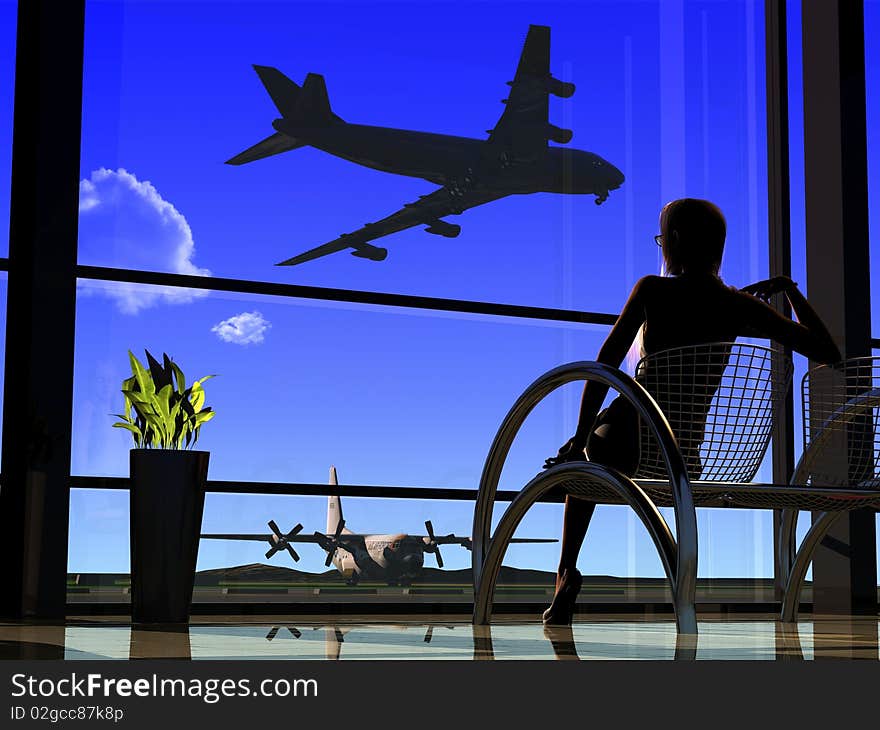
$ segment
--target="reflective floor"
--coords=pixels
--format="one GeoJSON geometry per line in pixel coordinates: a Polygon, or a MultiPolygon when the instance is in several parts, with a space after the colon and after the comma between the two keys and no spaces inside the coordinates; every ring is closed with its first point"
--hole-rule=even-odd
{"type": "Polygon", "coordinates": [[[123,659],[156,658],[256,660],[265,659],[329,660],[364,659],[541,660],[640,659],[757,660],[878,659],[878,623],[876,619],[834,617],[809,619],[787,628],[769,616],[737,619],[708,617],[700,621],[697,641],[677,636],[672,620],[591,616],[569,628],[545,629],[541,624],[518,617],[497,620],[491,627],[473,627],[465,617],[428,619],[347,618],[330,623],[311,617],[260,617],[249,622],[242,617],[209,617],[196,619],[187,627],[136,628],[112,618],[71,619],[64,625],[0,623],[0,659],[123,659]]]}

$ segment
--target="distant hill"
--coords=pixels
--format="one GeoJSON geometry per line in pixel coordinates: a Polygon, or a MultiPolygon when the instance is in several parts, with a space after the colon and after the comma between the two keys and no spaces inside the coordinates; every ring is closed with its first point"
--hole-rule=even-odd
{"type": "MultiPolygon", "coordinates": [[[[200,571],[196,573],[196,586],[210,586],[222,583],[312,583],[343,584],[344,580],[341,574],[334,569],[319,573],[306,572],[287,567],[256,563],[238,566],[200,571]]],[[[553,584],[555,580],[555,572],[521,569],[503,566],[500,573],[499,583],[536,585],[553,584]]],[[[470,569],[442,570],[435,568],[425,568],[414,583],[419,584],[469,584],[472,580],[472,573],[470,569]]],[[[606,577],[597,577],[596,580],[601,581],[606,577]]]]}
{"type": "Polygon", "coordinates": [[[196,572],[196,586],[209,586],[224,582],[258,583],[262,582],[271,583],[333,583],[344,584],[344,579],[337,570],[333,569],[320,573],[311,573],[281,566],[256,563],[226,568],[213,569],[196,572]]]}
{"type": "MultiPolygon", "coordinates": [[[[321,573],[310,573],[286,567],[256,563],[225,568],[197,571],[195,585],[201,587],[217,587],[221,584],[305,584],[344,585],[344,579],[338,571],[331,569],[321,573]]],[[[89,589],[120,590],[127,589],[130,584],[130,575],[126,573],[69,573],[68,578],[68,590],[89,589]]],[[[504,585],[553,585],[555,578],[555,572],[515,568],[502,566],[497,584],[504,585]]],[[[469,585],[472,579],[471,569],[445,570],[425,568],[419,578],[414,581],[415,585],[446,584],[469,585]]],[[[585,575],[583,579],[586,586],[606,586],[619,587],[623,585],[644,587],[666,585],[666,578],[629,578],[601,575],[585,575]]],[[[766,578],[700,578],[697,582],[700,587],[727,588],[743,587],[753,591],[756,586],[772,587],[774,580],[766,578]]]]}

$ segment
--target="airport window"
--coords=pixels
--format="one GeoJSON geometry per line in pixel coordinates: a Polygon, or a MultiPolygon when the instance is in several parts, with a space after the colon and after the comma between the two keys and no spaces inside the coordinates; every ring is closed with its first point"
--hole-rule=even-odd
{"type": "Polygon", "coordinates": [[[0,257],[8,254],[9,239],[8,235],[12,147],[13,104],[16,36],[17,1],[13,0],[0,0],[0,257]]]}
{"type": "Polygon", "coordinates": [[[873,281],[880,281],[880,44],[877,39],[880,34],[880,3],[876,0],[866,0],[865,5],[865,52],[868,170],[869,224],[872,290],[871,305],[872,331],[876,339],[880,333],[880,291],[874,286],[873,281]]]}
{"type": "MultiPolygon", "coordinates": [[[[110,426],[121,403],[120,384],[129,375],[126,351],[172,354],[190,378],[218,373],[205,389],[219,416],[204,428],[199,445],[211,452],[210,480],[323,484],[329,464],[337,464],[344,484],[475,489],[490,440],[514,399],[536,376],[559,363],[593,358],[635,279],[659,271],[659,251],[653,242],[660,206],[676,196],[706,197],[719,203],[728,221],[728,242],[722,276],[736,286],[767,277],[766,145],[763,8],[752,2],[646,2],[637,17],[619,2],[544,5],[541,16],[551,29],[550,69],[561,82],[576,84],[574,96],[550,99],[549,122],[575,131],[571,143],[548,143],[594,152],[627,176],[597,207],[594,194],[564,195],[547,192],[507,196],[447,218],[463,227],[459,236],[429,235],[422,224],[371,242],[389,250],[385,261],[371,261],[342,251],[292,267],[272,265],[394,211],[438,187],[424,180],[368,169],[309,145],[236,166],[222,163],[269,134],[279,114],[252,64],[272,65],[301,85],[309,72],[323,74],[333,113],[348,122],[483,139],[498,120],[533,13],[529,5],[468,3],[470,9],[422,24],[416,11],[401,17],[386,4],[345,3],[345,24],[338,3],[277,3],[268,15],[246,5],[131,2],[87,2],[78,263],[119,270],[80,280],[78,288],[72,474],[82,477],[71,497],[70,575],[128,571],[126,492],[89,488],[91,478],[127,476],[131,438],[110,426]],[[132,283],[139,271],[322,287],[322,299],[180,288],[179,281],[132,283]],[[327,301],[327,289],[464,300],[464,313],[427,302],[422,309],[327,301]],[[549,308],[531,318],[480,313],[482,302],[549,308]],[[290,26],[277,13],[295,15],[302,43],[290,45],[290,26]],[[156,54],[151,39],[160,27],[168,54],[156,54]],[[449,37],[473,52],[449,55],[449,37]],[[389,37],[388,43],[363,45],[371,34],[389,37]]],[[[772,577],[772,526],[764,513],[734,510],[701,515],[701,578],[772,577]]],[[[569,385],[535,411],[517,440],[501,488],[518,489],[571,433],[580,392],[569,385]]],[[[620,547],[582,555],[585,573],[656,578],[663,573],[641,525],[622,508],[605,507],[590,529],[620,547]]],[[[317,498],[222,494],[209,496],[206,516],[215,531],[262,530],[270,517],[287,530],[290,514],[310,533],[324,524],[296,516],[317,498]]],[[[406,513],[408,530],[419,530],[427,511],[439,530],[469,534],[472,502],[362,499],[364,529],[376,529],[387,514],[406,513]]],[[[233,543],[202,547],[200,569],[208,570],[261,561],[262,551],[233,543]]],[[[513,552],[514,564],[553,570],[556,546],[513,552]]],[[[557,536],[562,512],[557,505],[540,505],[531,534],[557,536]]],[[[759,478],[771,481],[766,463],[759,478]]]]}
{"type": "MultiPolygon", "coordinates": [[[[786,4],[787,22],[788,117],[790,190],[789,203],[791,234],[791,275],[808,296],[806,265],[806,229],[804,163],[804,127],[801,1],[789,0],[786,4]]],[[[873,180],[879,179],[880,167],[876,143],[872,146],[872,139],[880,140],[877,128],[880,118],[872,107],[872,100],[880,88],[879,46],[872,42],[872,33],[880,32],[880,4],[873,0],[865,2],[865,39],[868,140],[869,206],[871,241],[871,259],[872,281],[871,289],[872,325],[875,334],[877,330],[879,297],[875,295],[874,278],[879,275],[877,264],[880,259],[880,249],[875,245],[878,239],[876,224],[880,199],[871,195],[873,180]]],[[[803,429],[801,399],[801,384],[809,364],[805,358],[794,356],[794,380],[793,443],[795,464],[801,456],[803,449],[803,429]]],[[[804,513],[799,516],[796,540],[802,540],[810,525],[810,516],[804,513]]],[[[880,585],[880,560],[878,560],[877,580],[880,585]]],[[[812,567],[807,574],[807,580],[812,580],[812,567]]],[[[871,354],[878,355],[880,351],[874,349],[871,354]]]]}
{"type": "MultiPolygon", "coordinates": [[[[206,536],[200,546],[194,602],[201,604],[285,604],[351,602],[395,604],[403,608],[416,603],[455,604],[471,601],[470,551],[459,543],[443,541],[450,535],[460,538],[470,534],[473,512],[470,500],[341,497],[345,526],[364,536],[361,540],[341,538],[344,549],[358,556],[359,573],[344,552],[328,567],[326,548],[311,541],[315,528],[323,532],[328,520],[328,497],[277,495],[270,496],[228,493],[208,495],[202,529],[206,536]],[[266,559],[271,519],[284,535],[298,523],[310,526],[299,533],[301,542],[290,543],[300,560],[294,561],[284,549],[266,559]],[[440,546],[441,571],[434,551],[423,548],[428,539],[427,520],[440,546]],[[232,539],[243,534],[258,537],[254,540],[232,539]],[[364,560],[359,551],[363,551],[375,561],[364,560]]],[[[70,547],[68,592],[71,603],[87,605],[97,603],[123,604],[129,602],[128,499],[124,490],[72,489],[70,547]]],[[[624,508],[605,506],[598,511],[579,565],[593,583],[584,601],[662,601],[667,594],[662,565],[639,521],[624,508]]],[[[723,597],[726,591],[745,589],[733,584],[741,577],[756,601],[767,601],[773,590],[769,514],[748,522],[737,518],[735,510],[700,512],[701,592],[709,600],[723,597]]],[[[511,545],[499,583],[500,601],[545,604],[552,593],[552,573],[546,569],[557,560],[560,536],[562,506],[543,503],[531,511],[517,530],[516,538],[549,541],[511,545]]]]}
{"type": "MultiPolygon", "coordinates": [[[[5,342],[5,337],[7,314],[7,294],[8,274],[4,271],[0,271],[0,332],[4,332],[4,336],[0,338],[0,413],[2,413],[3,399],[3,386],[5,370],[5,355],[6,351],[5,342]]],[[[2,419],[0,419],[0,437],[2,437],[2,419]]]]}
{"type": "MultiPolygon", "coordinates": [[[[525,387],[541,373],[559,364],[598,350],[608,327],[471,314],[168,288],[81,280],[77,306],[72,472],[79,475],[127,476],[129,451],[133,442],[129,432],[110,427],[123,406],[122,381],[131,376],[128,351],[145,360],[144,348],[160,359],[163,351],[180,364],[188,381],[214,374],[219,376],[205,383],[206,401],[218,414],[201,432],[198,447],[211,451],[210,479],[262,482],[323,483],[330,463],[339,466],[347,484],[475,488],[489,444],[508,409],[525,387]]],[[[527,480],[539,464],[565,440],[577,414],[579,387],[573,383],[535,412],[512,457],[513,479],[527,480]]]]}
{"type": "MultiPolygon", "coordinates": [[[[425,233],[426,223],[374,239],[369,245],[388,249],[387,259],[377,262],[349,255],[351,248],[288,268],[273,265],[378,220],[439,188],[425,179],[369,169],[309,145],[236,166],[223,163],[275,131],[271,122],[280,116],[262,82],[298,93],[288,81],[255,73],[253,63],[274,67],[301,86],[307,73],[322,74],[333,114],[347,122],[485,139],[506,108],[497,102],[508,90],[535,7],[525,3],[456,2],[456,12],[434,14],[427,25],[417,4],[405,15],[386,3],[279,3],[264,13],[242,4],[151,2],[88,2],[84,80],[80,264],[107,266],[616,313],[637,277],[660,270],[654,243],[660,205],[677,196],[707,197],[717,202],[727,216],[729,239],[723,274],[740,286],[765,274],[766,208],[763,12],[760,2],[641,3],[638,14],[619,2],[544,4],[539,15],[551,29],[550,68],[556,78],[577,88],[570,98],[550,97],[549,123],[574,132],[570,143],[549,141],[552,148],[587,150],[623,172],[627,180],[599,206],[593,204],[614,181],[595,182],[600,192],[569,195],[546,192],[511,195],[441,219],[463,228],[456,238],[425,233]],[[151,222],[151,208],[168,213],[165,223],[151,222]],[[169,53],[156,53],[153,40],[159,32],[169,53]],[[299,41],[289,42],[295,25],[299,41]]],[[[476,171],[473,184],[502,185],[490,172],[476,171]]],[[[441,222],[434,230],[451,233],[441,222]]]]}
{"type": "MultiPolygon", "coordinates": [[[[877,40],[880,29],[880,3],[875,0],[866,0],[864,20],[865,28],[866,111],[868,156],[868,185],[871,285],[871,316],[872,330],[875,346],[880,332],[880,291],[873,281],[880,281],[880,44],[877,40]]],[[[878,559],[878,584],[880,584],[880,559],[878,559]]],[[[878,515],[877,526],[880,532],[880,515],[878,515]]],[[[880,354],[875,348],[871,353],[876,356],[880,354]]]]}

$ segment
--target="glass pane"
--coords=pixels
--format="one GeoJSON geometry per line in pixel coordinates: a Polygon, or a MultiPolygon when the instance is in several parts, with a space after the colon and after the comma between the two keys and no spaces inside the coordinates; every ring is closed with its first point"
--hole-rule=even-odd
{"type": "Polygon", "coordinates": [[[16,34],[17,4],[16,0],[0,0],[0,256],[4,257],[8,256],[11,170],[12,152],[13,111],[16,34]]]}
{"type": "MultiPolygon", "coordinates": [[[[203,431],[199,446],[211,452],[210,478],[219,480],[324,483],[329,465],[337,465],[341,483],[476,488],[489,445],[503,417],[523,389],[542,372],[563,362],[594,357],[606,328],[372,306],[200,292],[189,299],[161,288],[82,281],[78,300],[74,415],[73,474],[127,476],[130,435],[110,426],[121,406],[120,383],[130,374],[126,350],[169,352],[190,379],[215,372],[220,376],[206,384],[207,401],[219,414],[203,431]],[[131,303],[155,299],[155,309],[132,315],[131,303]]],[[[701,514],[701,577],[768,577],[772,572],[772,529],[766,515],[740,510],[701,514]]],[[[663,578],[662,566],[646,533],[628,509],[599,507],[580,563],[585,574],[663,578]]],[[[501,481],[501,489],[519,490],[574,429],[581,386],[573,383],[550,396],[531,413],[512,447],[501,481]]],[[[101,529],[86,529],[72,516],[72,528],[84,541],[77,554],[114,564],[113,572],[124,572],[127,550],[126,494],[99,491],[82,506],[85,524],[90,510],[113,516],[101,529]]],[[[249,513],[242,504],[257,504],[250,526],[211,527],[220,531],[259,530],[277,511],[262,508],[283,498],[215,496],[219,514],[237,519],[249,513]]],[[[561,510],[546,504],[527,517],[521,531],[559,536],[561,510]]],[[[513,564],[555,566],[556,549],[513,547],[510,554],[513,564]]],[[[471,505],[462,526],[446,527],[433,517],[438,531],[470,531],[471,505]]],[[[758,480],[769,481],[766,465],[758,480]]],[[[375,512],[383,519],[391,507],[375,512]]]]}
{"type": "MultiPolygon", "coordinates": [[[[153,287],[81,282],[77,306],[72,470],[74,474],[125,476],[132,439],[127,431],[110,427],[123,407],[121,383],[131,375],[127,353],[130,349],[143,361],[145,347],[158,357],[167,352],[182,368],[189,381],[216,373],[218,377],[205,383],[206,402],[218,415],[203,428],[198,446],[211,452],[210,479],[324,483],[329,465],[336,464],[345,483],[476,488],[486,453],[504,416],[525,387],[545,371],[569,360],[593,358],[608,328],[407,309],[204,292],[186,294],[153,287]],[[154,308],[131,314],[143,302],[153,302],[154,308]]],[[[574,431],[580,387],[573,383],[544,402],[531,418],[510,459],[511,476],[524,484],[574,431]]]]}
{"type": "MultiPolygon", "coordinates": [[[[270,519],[285,533],[298,523],[304,526],[298,537],[308,539],[317,532],[330,535],[328,497],[208,494],[201,533],[211,535],[258,535],[266,540],[203,538],[200,544],[194,598],[195,604],[298,603],[399,604],[402,608],[413,603],[455,604],[465,614],[472,599],[471,552],[460,544],[441,544],[442,570],[434,553],[426,549],[428,519],[439,542],[453,535],[461,539],[472,534],[473,501],[360,498],[346,497],[340,500],[346,528],[356,534],[341,538],[343,550],[329,567],[325,563],[327,550],[314,542],[294,543],[296,562],[283,550],[266,559],[270,519]]],[[[72,489],[69,567],[69,600],[76,603],[125,603],[129,601],[128,495],[125,491],[72,489]]],[[[599,507],[578,565],[585,578],[580,600],[585,603],[662,602],[671,600],[662,567],[647,532],[627,508],[599,507]]],[[[749,521],[727,517],[733,510],[706,510],[699,513],[702,561],[698,601],[766,602],[772,599],[772,554],[766,541],[770,513],[756,513],[749,521]]],[[[559,542],[511,544],[497,584],[496,601],[500,604],[535,604],[536,615],[551,601],[559,542]]],[[[562,505],[541,503],[529,511],[514,536],[518,539],[558,540],[561,533],[562,505]]],[[[499,502],[498,514],[507,506],[499,502]]]]}
{"type": "MultiPolygon", "coordinates": [[[[627,180],[599,207],[592,196],[542,192],[509,195],[447,219],[463,229],[457,238],[426,235],[423,223],[374,241],[389,251],[386,261],[373,262],[341,252],[291,268],[273,265],[388,215],[438,188],[434,172],[458,186],[498,191],[520,174],[526,189],[553,189],[555,184],[536,182],[535,126],[509,149],[484,143],[505,108],[497,102],[509,89],[535,6],[529,3],[457,2],[453,13],[416,3],[406,14],[393,2],[88,2],[85,58],[80,239],[80,263],[610,312],[618,311],[635,279],[660,269],[654,241],[661,204],[685,196],[713,199],[727,215],[729,243],[723,275],[738,286],[762,277],[766,267],[766,199],[763,22],[762,5],[751,2],[646,2],[633,6],[615,1],[541,3],[540,20],[551,28],[550,68],[555,76],[578,87],[572,98],[549,98],[549,122],[575,132],[570,145],[551,142],[546,169],[560,172],[559,147],[596,153],[624,173],[627,180]],[[301,85],[309,72],[324,74],[332,111],[347,123],[474,138],[472,143],[451,139],[412,176],[380,171],[339,158],[339,154],[371,161],[388,154],[393,171],[414,173],[396,160],[405,141],[395,132],[381,145],[361,127],[333,125],[347,142],[321,142],[240,166],[222,163],[275,131],[270,123],[280,115],[253,69],[253,63],[272,65],[301,85]],[[458,163],[457,150],[477,150],[474,163],[458,163]],[[155,53],[157,36],[175,53],[155,53]]],[[[577,174],[594,179],[592,162],[577,174]]],[[[429,223],[438,211],[418,215],[429,223]]]]}
{"type": "Polygon", "coordinates": [[[5,374],[6,338],[7,308],[8,272],[0,272],[0,334],[0,366],[0,439],[2,439],[2,418],[4,393],[5,374]]]}
{"type": "Polygon", "coordinates": [[[876,0],[866,0],[864,7],[865,42],[867,125],[869,228],[871,269],[871,306],[872,332],[876,338],[880,332],[880,40],[880,2],[876,0]]]}

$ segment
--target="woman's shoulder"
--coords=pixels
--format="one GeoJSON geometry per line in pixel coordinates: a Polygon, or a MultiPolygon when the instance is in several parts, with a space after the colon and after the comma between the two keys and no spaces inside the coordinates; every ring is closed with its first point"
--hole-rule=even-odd
{"type": "Polygon", "coordinates": [[[641,292],[652,291],[665,286],[670,280],[669,278],[653,274],[644,276],[637,280],[632,290],[641,292]]]}

